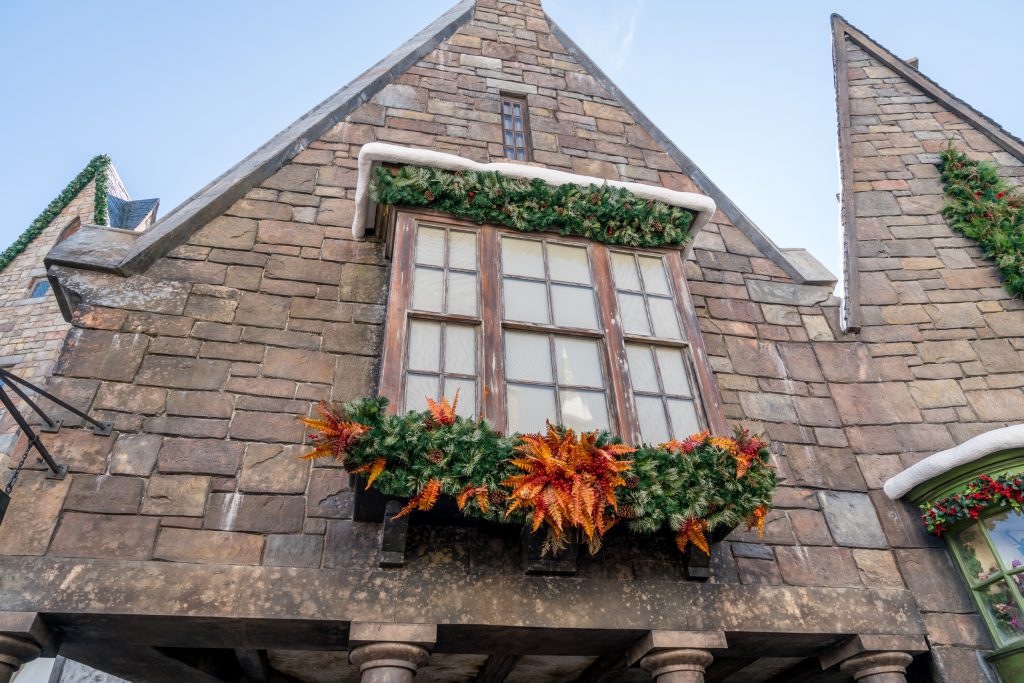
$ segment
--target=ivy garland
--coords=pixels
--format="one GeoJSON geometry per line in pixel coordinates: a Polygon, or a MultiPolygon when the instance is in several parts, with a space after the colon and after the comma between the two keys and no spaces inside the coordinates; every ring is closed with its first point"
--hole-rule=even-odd
{"type": "Polygon", "coordinates": [[[384,167],[377,168],[371,192],[379,204],[424,207],[451,214],[478,224],[496,224],[522,231],[557,231],[564,236],[575,235],[603,243],[636,247],[654,247],[685,244],[689,238],[694,215],[691,211],[656,201],[642,198],[621,187],[571,184],[552,186],[539,179],[526,180],[509,177],[496,172],[456,171],[403,165],[395,174],[384,167]]]}
{"type": "Polygon", "coordinates": [[[626,446],[603,431],[576,435],[572,430],[550,425],[547,434],[525,435],[500,433],[483,420],[474,421],[455,415],[455,403],[428,401],[428,410],[389,415],[387,398],[368,398],[340,405],[320,403],[321,419],[299,418],[318,432],[309,436],[315,448],[303,458],[335,457],[348,472],[368,474],[368,485],[385,494],[410,499],[399,515],[432,508],[442,493],[454,497],[463,514],[499,522],[531,522],[534,531],[545,525],[548,535],[546,548],[558,548],[570,537],[585,541],[595,553],[606,530],[622,521],[631,532],[649,534],[665,528],[674,532],[680,551],[690,543],[709,553],[708,535],[720,529],[730,529],[745,521],[761,533],[777,482],[766,443],[738,429],[735,438],[711,437],[707,432],[659,445],[626,446]]]}
{"type": "Polygon", "coordinates": [[[1024,510],[1024,480],[1019,473],[1007,473],[995,478],[985,475],[980,476],[970,481],[957,493],[921,505],[923,524],[930,533],[941,535],[951,527],[964,520],[977,519],[984,510],[994,507],[1007,506],[1016,511],[1024,510]]]}
{"type": "Polygon", "coordinates": [[[0,272],[25,250],[29,244],[60,214],[91,180],[96,179],[95,204],[93,222],[98,225],[106,225],[108,220],[107,198],[108,170],[112,161],[108,155],[97,155],[86,166],[43,211],[15,241],[12,245],[0,253],[0,272]]]}
{"type": "Polygon", "coordinates": [[[1001,178],[993,164],[971,160],[951,145],[943,153],[941,159],[942,177],[945,187],[946,203],[942,211],[954,230],[977,241],[987,257],[994,259],[1003,277],[1006,289],[1016,297],[1024,294],[1024,208],[1024,195],[1001,178]]]}

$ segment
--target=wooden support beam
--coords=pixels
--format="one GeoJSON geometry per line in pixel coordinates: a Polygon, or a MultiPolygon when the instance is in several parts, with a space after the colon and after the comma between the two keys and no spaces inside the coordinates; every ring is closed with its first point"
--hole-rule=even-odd
{"type": "Polygon", "coordinates": [[[270,668],[265,650],[245,649],[236,648],[235,653],[241,672],[247,679],[256,683],[268,683],[269,674],[270,668]]]}
{"type": "Polygon", "coordinates": [[[522,658],[522,655],[490,655],[481,668],[476,678],[476,683],[503,683],[517,665],[522,658]]]}
{"type": "Polygon", "coordinates": [[[626,656],[623,654],[610,654],[599,657],[587,667],[577,679],[575,683],[612,683],[622,671],[626,669],[628,665],[626,656]]]}

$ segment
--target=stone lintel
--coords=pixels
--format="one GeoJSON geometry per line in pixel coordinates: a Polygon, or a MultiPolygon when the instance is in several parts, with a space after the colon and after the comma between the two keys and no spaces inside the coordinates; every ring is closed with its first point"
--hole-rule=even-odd
{"type": "Polygon", "coordinates": [[[429,649],[435,645],[437,640],[437,626],[433,624],[418,624],[375,622],[353,622],[350,627],[349,648],[353,649],[359,646],[377,643],[403,643],[416,645],[429,649]]]}
{"type": "Polygon", "coordinates": [[[759,303],[780,304],[796,306],[813,306],[827,301],[832,296],[832,285],[824,285],[795,284],[757,280],[750,280],[745,284],[751,300],[759,303]]]}
{"type": "Polygon", "coordinates": [[[705,650],[711,651],[724,650],[728,647],[724,631],[685,631],[651,630],[628,650],[627,657],[630,665],[636,664],[640,660],[647,655],[668,650],[682,649],[705,650]]]}
{"type": "Polygon", "coordinates": [[[11,611],[0,611],[0,634],[33,641],[42,649],[44,656],[51,656],[56,653],[58,641],[37,612],[11,611]]]}
{"type": "Polygon", "coordinates": [[[897,635],[863,634],[849,639],[833,647],[821,654],[819,658],[823,670],[828,669],[852,657],[866,653],[881,652],[904,652],[912,655],[928,651],[929,647],[924,635],[897,635]]]}

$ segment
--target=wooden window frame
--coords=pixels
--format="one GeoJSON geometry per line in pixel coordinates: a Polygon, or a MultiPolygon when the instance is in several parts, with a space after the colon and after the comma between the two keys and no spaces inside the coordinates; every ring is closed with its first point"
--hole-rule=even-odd
{"type": "Polygon", "coordinates": [[[728,433],[722,404],[702,340],[699,325],[684,275],[684,251],[670,248],[636,249],[613,247],[583,239],[564,238],[552,232],[526,233],[496,226],[481,226],[430,210],[396,211],[391,219],[387,249],[393,258],[386,317],[385,338],[379,394],[391,399],[390,411],[395,412],[403,405],[409,320],[418,319],[477,326],[477,414],[491,422],[499,430],[507,431],[506,384],[504,369],[504,329],[599,340],[610,429],[624,440],[636,443],[640,440],[639,420],[634,407],[625,349],[627,343],[680,348],[687,359],[698,417],[707,429],[719,435],[728,433]],[[502,277],[500,255],[501,238],[505,235],[587,248],[599,329],[590,330],[502,320],[502,277]],[[441,227],[472,230],[477,232],[478,284],[477,317],[411,310],[416,228],[421,223],[441,227]],[[676,340],[623,334],[619,319],[609,251],[613,250],[662,257],[681,327],[682,340],[676,340]]]}
{"type": "Polygon", "coordinates": [[[526,96],[502,92],[499,97],[499,114],[501,120],[503,155],[505,159],[512,161],[532,161],[532,141],[528,105],[526,96]],[[515,144],[515,136],[514,121],[511,129],[505,127],[505,103],[520,105],[523,128],[524,146],[520,147],[515,144]],[[508,131],[513,133],[513,143],[511,147],[505,144],[505,135],[508,131]],[[520,149],[524,154],[524,159],[518,159],[516,153],[520,149]],[[513,156],[508,156],[511,149],[513,156]]]}

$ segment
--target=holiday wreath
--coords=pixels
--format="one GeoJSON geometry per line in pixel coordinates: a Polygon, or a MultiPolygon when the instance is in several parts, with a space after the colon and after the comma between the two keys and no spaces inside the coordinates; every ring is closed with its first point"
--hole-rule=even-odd
{"type": "Polygon", "coordinates": [[[638,247],[651,247],[686,244],[695,215],[690,210],[639,197],[625,188],[610,186],[568,184],[552,186],[540,179],[524,180],[489,171],[456,171],[403,165],[394,173],[383,167],[377,168],[372,190],[373,199],[380,204],[429,208],[480,224],[496,224],[522,231],[556,231],[564,235],[574,235],[605,243],[638,247]]]}
{"type": "Polygon", "coordinates": [[[635,533],[652,533],[664,528],[671,530],[681,551],[690,543],[709,553],[708,536],[719,528],[733,528],[743,521],[761,531],[773,497],[776,479],[766,442],[739,429],[733,438],[711,436],[706,432],[658,445],[627,446],[604,432],[580,433],[550,423],[544,434],[504,435],[484,421],[456,416],[457,394],[454,402],[428,400],[428,410],[395,415],[386,413],[387,398],[368,398],[341,405],[320,403],[321,419],[299,418],[318,432],[310,436],[315,448],[303,458],[335,457],[348,472],[366,474],[368,487],[409,500],[398,516],[431,509],[443,493],[452,496],[463,514],[499,522],[527,522],[534,532],[546,526],[546,548],[560,548],[569,540],[585,541],[592,553],[599,549],[605,532],[621,521],[635,533]]]}
{"type": "Polygon", "coordinates": [[[951,527],[966,519],[978,519],[982,512],[990,508],[1005,506],[1017,511],[1024,509],[1024,480],[1020,473],[1009,473],[993,478],[984,474],[970,481],[959,491],[934,501],[924,503],[919,507],[922,511],[922,522],[930,533],[941,535],[951,527]]]}

